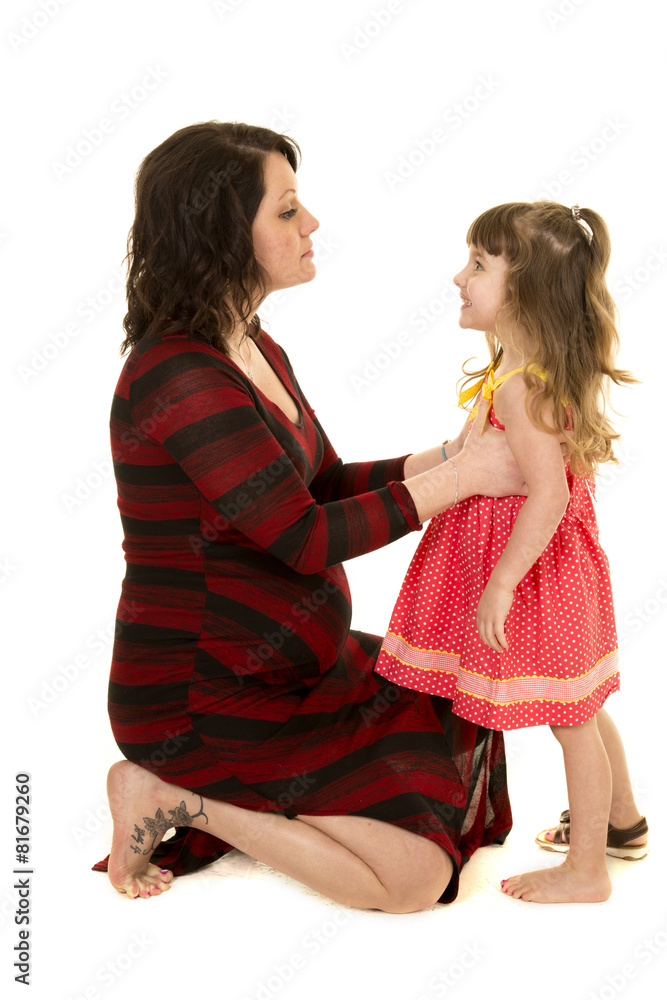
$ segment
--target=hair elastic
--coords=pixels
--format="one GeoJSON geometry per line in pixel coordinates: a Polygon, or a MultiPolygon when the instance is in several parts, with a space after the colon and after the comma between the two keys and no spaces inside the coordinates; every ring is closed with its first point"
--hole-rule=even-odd
{"type": "Polygon", "coordinates": [[[579,223],[583,229],[589,244],[592,242],[593,236],[592,230],[588,223],[580,217],[580,206],[577,204],[571,207],[572,218],[579,223]]]}

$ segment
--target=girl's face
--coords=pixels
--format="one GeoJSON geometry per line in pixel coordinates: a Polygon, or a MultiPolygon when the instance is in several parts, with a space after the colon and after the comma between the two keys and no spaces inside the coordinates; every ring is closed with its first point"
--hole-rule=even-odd
{"type": "Polygon", "coordinates": [[[460,313],[459,324],[462,328],[473,329],[496,334],[502,334],[502,315],[496,316],[506,300],[506,277],[508,266],[504,256],[491,256],[474,245],[470,247],[468,263],[453,279],[460,291],[463,302],[460,313]]]}
{"type": "Polygon", "coordinates": [[[267,271],[270,278],[268,292],[290,287],[312,280],[316,274],[316,269],[310,236],[319,226],[319,222],[300,203],[297,196],[297,182],[295,173],[287,160],[281,153],[274,152],[267,154],[264,170],[265,193],[252,224],[252,236],[256,259],[267,271]]]}

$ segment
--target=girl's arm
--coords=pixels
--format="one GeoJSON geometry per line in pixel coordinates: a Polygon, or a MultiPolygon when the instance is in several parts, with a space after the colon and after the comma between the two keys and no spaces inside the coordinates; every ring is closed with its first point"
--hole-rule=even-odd
{"type": "Polygon", "coordinates": [[[569,499],[569,492],[563,462],[562,450],[558,435],[539,430],[529,418],[525,408],[526,387],[523,378],[511,377],[494,393],[494,406],[498,417],[504,426],[508,443],[527,485],[527,497],[517,517],[509,540],[490,577],[477,609],[477,626],[482,642],[501,652],[509,647],[504,632],[504,624],[514,596],[513,591],[547,546],[563,516],[569,499]]]}
{"type": "MultiPolygon", "coordinates": [[[[406,460],[404,466],[404,475],[406,479],[432,469],[444,461],[442,454],[442,446],[441,444],[420,453],[411,454],[406,460]]],[[[469,425],[467,421],[455,439],[449,441],[445,448],[447,458],[452,458],[461,452],[467,436],[469,425]]]]}

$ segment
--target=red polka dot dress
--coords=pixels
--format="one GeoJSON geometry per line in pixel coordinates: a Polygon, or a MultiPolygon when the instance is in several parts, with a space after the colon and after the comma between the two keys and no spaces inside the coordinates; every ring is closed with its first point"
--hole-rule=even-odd
{"type": "MultiPolygon", "coordinates": [[[[594,480],[573,476],[567,468],[570,499],[563,518],[549,544],[516,588],[505,626],[509,649],[499,653],[482,643],[476,627],[477,606],[490,575],[504,549],[525,498],[517,495],[503,498],[471,497],[431,519],[409,567],[375,666],[378,673],[399,685],[451,699],[455,714],[484,727],[502,731],[537,725],[577,725],[595,716],[609,694],[619,689],[617,640],[608,560],[599,543],[594,506],[594,480]]],[[[504,429],[493,413],[492,401],[489,416],[494,426],[504,429]]],[[[485,396],[492,399],[487,375],[485,396]]]]}

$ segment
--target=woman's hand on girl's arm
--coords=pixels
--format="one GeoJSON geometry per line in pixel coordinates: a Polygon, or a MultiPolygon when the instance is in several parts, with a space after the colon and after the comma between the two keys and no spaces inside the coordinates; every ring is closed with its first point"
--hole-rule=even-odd
{"type": "Polygon", "coordinates": [[[466,419],[457,437],[451,440],[444,446],[447,458],[449,459],[453,458],[460,453],[463,448],[469,433],[471,425],[469,416],[466,416],[466,419]]]}
{"type": "Polygon", "coordinates": [[[495,394],[494,405],[497,415],[505,427],[506,438],[527,485],[526,499],[515,521],[509,541],[492,572],[478,608],[478,629],[484,642],[495,649],[499,649],[498,640],[504,640],[504,622],[511,604],[507,599],[545,549],[561,521],[569,499],[569,490],[565,473],[561,444],[558,435],[540,430],[532,423],[525,409],[526,386],[522,378],[517,376],[507,380],[495,394]]]}
{"type": "Polygon", "coordinates": [[[461,467],[461,496],[482,495],[492,497],[498,497],[510,495],[526,495],[527,489],[523,474],[507,441],[506,433],[491,426],[487,419],[490,402],[480,399],[478,406],[478,411],[468,433],[465,434],[463,448],[454,461],[461,467]]]}
{"type": "Polygon", "coordinates": [[[462,500],[475,495],[495,497],[526,494],[526,486],[523,475],[507,442],[505,433],[487,424],[488,402],[482,401],[462,449],[453,461],[441,462],[431,469],[418,475],[406,476],[404,482],[414,501],[419,519],[422,523],[453,505],[456,500],[462,500]]]}

